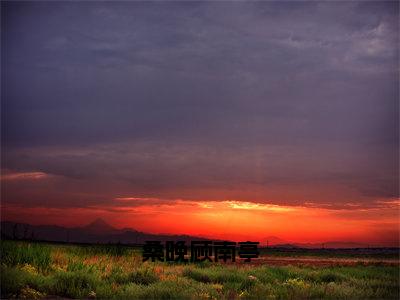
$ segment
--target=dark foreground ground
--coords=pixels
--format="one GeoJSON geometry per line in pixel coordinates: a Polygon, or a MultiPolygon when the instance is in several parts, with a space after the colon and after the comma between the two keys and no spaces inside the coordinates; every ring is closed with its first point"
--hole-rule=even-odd
{"type": "Polygon", "coordinates": [[[153,299],[326,299],[399,299],[399,249],[314,250],[298,249],[262,249],[260,258],[247,264],[239,261],[235,263],[219,263],[185,264],[158,262],[142,262],[141,249],[133,247],[76,245],[21,242],[23,241],[1,241],[1,298],[49,298],[153,299]]]}

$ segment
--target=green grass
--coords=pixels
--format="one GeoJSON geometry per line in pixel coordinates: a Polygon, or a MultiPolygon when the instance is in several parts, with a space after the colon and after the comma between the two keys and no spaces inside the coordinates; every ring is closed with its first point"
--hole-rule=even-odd
{"type": "Polygon", "coordinates": [[[51,250],[49,246],[41,244],[29,243],[17,243],[10,241],[1,241],[0,245],[1,255],[1,262],[7,265],[13,266],[25,264],[29,264],[39,269],[43,270],[47,270],[51,263],[51,250]]]}
{"type": "Polygon", "coordinates": [[[357,251],[353,249],[304,249],[298,248],[290,249],[280,248],[282,249],[274,248],[266,248],[264,247],[259,249],[261,255],[271,255],[275,257],[303,257],[307,256],[311,257],[328,258],[359,258],[363,259],[367,258],[376,259],[399,259],[399,252],[395,249],[376,249],[374,250],[364,249],[360,251],[357,251]]]}
{"type": "Polygon", "coordinates": [[[183,264],[142,262],[140,250],[119,246],[122,250],[116,250],[112,245],[98,246],[80,246],[32,243],[9,241],[1,241],[1,298],[31,298],[52,297],[114,299],[397,299],[399,294],[399,266],[372,265],[336,266],[327,267],[311,266],[279,266],[235,264],[183,264]]]}
{"type": "Polygon", "coordinates": [[[104,245],[91,245],[71,246],[67,246],[68,248],[68,252],[75,255],[80,256],[92,256],[99,255],[120,256],[129,254],[132,250],[132,249],[128,247],[123,245],[113,244],[106,244],[104,245]]]}

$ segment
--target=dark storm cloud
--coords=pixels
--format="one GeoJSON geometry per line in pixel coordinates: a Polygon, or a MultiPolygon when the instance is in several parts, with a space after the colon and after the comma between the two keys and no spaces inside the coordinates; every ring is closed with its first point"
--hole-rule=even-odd
{"type": "MultiPolygon", "coordinates": [[[[367,205],[379,198],[391,198],[398,194],[397,154],[398,148],[398,2],[303,3],[283,2],[205,2],[145,2],[77,2],[65,3],[3,2],[2,7],[2,168],[19,171],[40,171],[65,178],[56,188],[67,195],[61,201],[70,201],[77,190],[87,190],[87,202],[105,201],[119,195],[139,194],[179,198],[214,197],[222,196],[278,203],[304,202],[306,197],[316,203],[361,201],[367,205]],[[278,196],[283,186],[298,191],[298,198],[278,196]],[[317,188],[331,187],[324,196],[311,191],[317,188]],[[100,181],[103,185],[101,197],[93,191],[100,181]]],[[[76,202],[85,203],[79,196],[76,202]]]]}

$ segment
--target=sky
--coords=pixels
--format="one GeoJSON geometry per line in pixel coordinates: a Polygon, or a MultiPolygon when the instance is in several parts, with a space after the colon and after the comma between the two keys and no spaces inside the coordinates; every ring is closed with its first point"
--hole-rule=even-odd
{"type": "Polygon", "coordinates": [[[295,242],[352,241],[383,245],[399,245],[399,3],[385,1],[317,2],[84,2],[27,2],[1,1],[1,207],[2,219],[39,224],[56,224],[66,226],[80,226],[99,216],[118,228],[128,227],[155,233],[183,233],[236,240],[250,238],[261,241],[270,235],[295,242]]]}

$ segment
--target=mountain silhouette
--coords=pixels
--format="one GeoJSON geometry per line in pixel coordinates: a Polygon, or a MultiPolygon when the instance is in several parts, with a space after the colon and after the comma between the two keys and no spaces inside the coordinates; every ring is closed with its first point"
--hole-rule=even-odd
{"type": "Polygon", "coordinates": [[[87,232],[91,234],[99,235],[114,234],[118,233],[118,229],[117,229],[113,227],[102,219],[101,218],[97,218],[97,219],[87,225],[81,228],[83,229],[87,232]]]}
{"type": "MultiPolygon", "coordinates": [[[[34,225],[4,221],[1,222],[1,239],[27,239],[41,241],[68,242],[77,243],[111,243],[134,244],[143,244],[147,241],[155,240],[163,242],[168,241],[185,241],[188,245],[192,241],[198,241],[211,240],[207,238],[197,236],[160,234],[154,234],[142,232],[129,228],[119,229],[115,228],[102,219],[99,218],[84,226],[80,227],[68,228],[55,225],[34,225]]],[[[274,236],[268,236],[260,241],[260,246],[266,246],[267,239],[269,246],[277,248],[287,248],[320,249],[322,248],[331,249],[370,248],[366,244],[350,242],[336,241],[329,241],[322,243],[291,243],[274,236]]],[[[211,239],[215,241],[219,239],[211,239]]]]}
{"type": "Polygon", "coordinates": [[[283,240],[278,237],[274,236],[268,236],[264,238],[263,238],[261,242],[262,245],[267,245],[267,244],[271,246],[280,244],[284,244],[288,243],[287,241],[283,240]]]}
{"type": "Polygon", "coordinates": [[[339,249],[348,248],[368,248],[368,244],[362,243],[353,242],[339,241],[326,241],[328,242],[320,243],[299,243],[295,244],[295,246],[303,248],[311,248],[309,249],[318,248],[339,249]]]}
{"type": "Polygon", "coordinates": [[[192,241],[197,241],[210,240],[202,237],[183,235],[154,234],[137,231],[129,228],[119,229],[114,228],[102,219],[97,219],[92,222],[82,227],[67,228],[55,225],[33,225],[22,223],[18,223],[6,221],[1,222],[1,237],[15,239],[28,239],[40,241],[68,242],[77,243],[112,243],[135,244],[143,244],[147,241],[152,240],[163,241],[185,241],[189,243],[192,241]]]}

